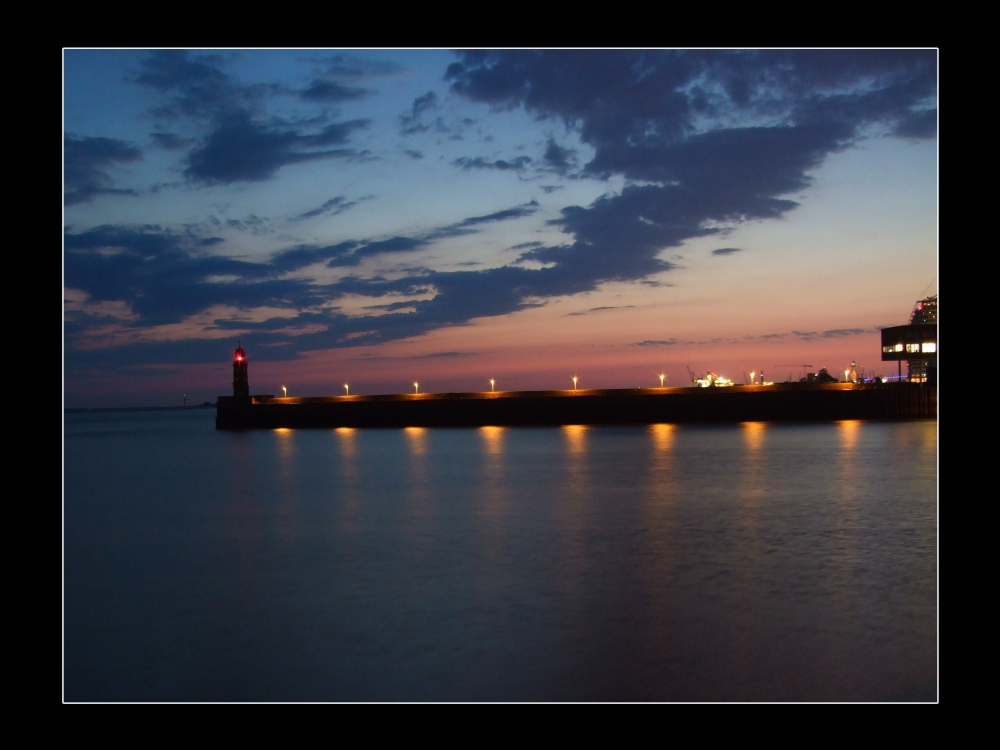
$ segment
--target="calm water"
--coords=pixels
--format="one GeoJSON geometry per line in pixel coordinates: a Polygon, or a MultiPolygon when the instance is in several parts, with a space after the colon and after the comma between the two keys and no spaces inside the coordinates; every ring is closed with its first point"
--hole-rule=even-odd
{"type": "Polygon", "coordinates": [[[181,412],[68,414],[65,419],[65,699],[71,700],[936,700],[936,425],[932,422],[771,425],[216,432],[213,410],[181,412]]]}

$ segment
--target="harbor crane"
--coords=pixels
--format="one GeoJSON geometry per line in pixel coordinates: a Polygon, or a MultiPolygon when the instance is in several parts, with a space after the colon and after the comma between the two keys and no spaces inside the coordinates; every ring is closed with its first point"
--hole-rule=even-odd
{"type": "MultiPolygon", "coordinates": [[[[807,369],[813,367],[813,365],[804,363],[802,364],[791,364],[775,365],[775,367],[783,367],[787,366],[799,368],[800,366],[803,370],[802,379],[805,379],[806,375],[807,369]]],[[[789,373],[789,380],[791,380],[791,373],[789,373]]]]}

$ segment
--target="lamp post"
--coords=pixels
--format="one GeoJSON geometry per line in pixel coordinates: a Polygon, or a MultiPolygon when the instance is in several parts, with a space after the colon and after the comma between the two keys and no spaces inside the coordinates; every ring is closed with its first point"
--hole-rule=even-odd
{"type": "Polygon", "coordinates": [[[349,396],[349,386],[348,384],[344,384],[346,395],[349,396]]]}
{"type": "Polygon", "coordinates": [[[572,378],[574,386],[574,390],[578,389],[577,388],[577,384],[578,378],[575,376],[572,378]]]}
{"type": "Polygon", "coordinates": [[[491,388],[491,392],[492,392],[496,389],[494,387],[495,385],[495,381],[494,379],[490,379],[491,388]]]}
{"type": "Polygon", "coordinates": [[[414,381],[415,393],[419,393],[419,385],[416,381],[415,383],[414,381]]]}
{"type": "Polygon", "coordinates": [[[664,387],[664,383],[665,375],[661,374],[658,376],[660,380],[660,388],[664,387]]]}
{"type": "Polygon", "coordinates": [[[755,372],[753,370],[750,374],[751,381],[751,385],[754,385],[755,372]]]}
{"type": "Polygon", "coordinates": [[[287,387],[285,386],[281,386],[281,387],[283,391],[283,397],[287,398],[287,387]]]}

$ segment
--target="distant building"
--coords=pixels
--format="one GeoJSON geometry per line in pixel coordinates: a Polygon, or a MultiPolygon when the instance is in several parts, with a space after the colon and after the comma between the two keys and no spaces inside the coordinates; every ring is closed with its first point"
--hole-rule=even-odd
{"type": "Polygon", "coordinates": [[[808,373],[814,378],[808,382],[825,383],[832,383],[841,382],[830,374],[826,368],[821,368],[818,374],[808,373]]]}
{"type": "Polygon", "coordinates": [[[937,295],[916,302],[912,312],[909,324],[882,329],[882,361],[897,361],[899,374],[901,379],[901,362],[905,360],[908,364],[908,379],[912,382],[925,382],[931,385],[937,386],[937,314],[938,302],[937,295]]]}

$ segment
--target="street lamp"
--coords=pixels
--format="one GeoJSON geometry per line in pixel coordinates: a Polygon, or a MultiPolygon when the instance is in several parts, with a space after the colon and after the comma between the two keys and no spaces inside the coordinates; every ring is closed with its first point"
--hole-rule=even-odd
{"type": "Polygon", "coordinates": [[[415,393],[419,393],[419,385],[416,381],[415,383],[414,381],[415,393]]]}
{"type": "Polygon", "coordinates": [[[495,385],[495,381],[494,379],[490,379],[491,388],[491,392],[492,392],[496,389],[494,387],[495,385]]]}
{"type": "Polygon", "coordinates": [[[350,396],[349,395],[349,386],[348,384],[344,384],[346,395],[350,396]]]}
{"type": "Polygon", "coordinates": [[[287,397],[287,387],[285,386],[281,386],[284,396],[282,397],[287,397]]]}
{"type": "Polygon", "coordinates": [[[750,374],[751,381],[751,385],[754,385],[755,372],[753,370],[750,374]]]}
{"type": "Polygon", "coordinates": [[[575,376],[572,378],[574,386],[574,390],[578,389],[577,388],[577,384],[578,378],[575,376]]]}
{"type": "Polygon", "coordinates": [[[661,374],[658,376],[660,380],[660,388],[664,387],[664,383],[665,375],[661,374]]]}

